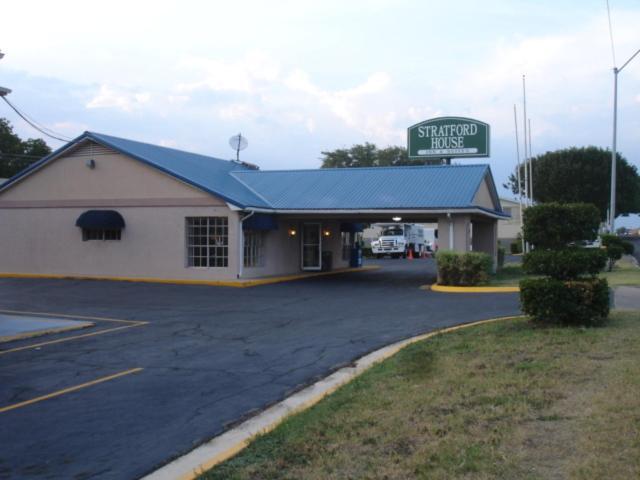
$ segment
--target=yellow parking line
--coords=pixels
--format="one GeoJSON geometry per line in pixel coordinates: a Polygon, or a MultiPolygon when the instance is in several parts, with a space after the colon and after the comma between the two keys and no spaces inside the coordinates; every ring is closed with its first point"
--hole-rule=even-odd
{"type": "Polygon", "coordinates": [[[89,320],[111,322],[131,324],[148,323],[134,320],[127,320],[117,319],[106,317],[89,316],[66,314],[55,313],[47,312],[38,312],[14,310],[4,309],[0,309],[0,313],[6,313],[24,315],[46,316],[51,317],[66,318],[84,320],[89,320]]]}
{"type": "Polygon", "coordinates": [[[5,350],[0,350],[0,355],[25,350],[31,349],[53,344],[61,343],[82,338],[85,338],[126,329],[133,328],[139,326],[145,325],[149,322],[140,322],[135,324],[101,330],[85,334],[72,336],[54,340],[27,345],[5,350]]]}
{"type": "Polygon", "coordinates": [[[2,413],[16,409],[42,401],[69,393],[117,378],[142,371],[144,369],[138,367],[111,375],[103,377],[78,385],[64,389],[45,395],[28,400],[4,407],[0,407],[0,413],[2,413]]]}
{"type": "Polygon", "coordinates": [[[16,310],[0,309],[0,313],[6,313],[24,315],[31,315],[82,320],[102,321],[107,322],[123,323],[126,325],[104,329],[84,334],[65,337],[63,338],[17,347],[5,350],[0,350],[0,356],[6,354],[40,347],[69,341],[84,338],[95,336],[135,327],[146,325],[150,322],[145,321],[125,320],[103,317],[62,314],[47,312],[20,311],[16,310]]]}

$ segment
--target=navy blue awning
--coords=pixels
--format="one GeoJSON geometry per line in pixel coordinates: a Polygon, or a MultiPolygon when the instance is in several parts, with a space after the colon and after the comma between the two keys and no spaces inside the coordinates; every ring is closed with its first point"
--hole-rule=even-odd
{"type": "Polygon", "coordinates": [[[342,232],[351,233],[358,233],[363,231],[364,229],[364,224],[362,223],[341,223],[340,227],[340,231],[342,232]]]}
{"type": "Polygon", "coordinates": [[[122,229],[126,226],[122,216],[119,212],[112,210],[88,210],[80,215],[76,221],[76,226],[85,229],[95,229],[118,230],[122,229]]]}
{"type": "Polygon", "coordinates": [[[264,214],[256,213],[243,221],[243,229],[246,230],[260,231],[277,230],[278,228],[278,223],[275,217],[276,216],[264,214]]]}

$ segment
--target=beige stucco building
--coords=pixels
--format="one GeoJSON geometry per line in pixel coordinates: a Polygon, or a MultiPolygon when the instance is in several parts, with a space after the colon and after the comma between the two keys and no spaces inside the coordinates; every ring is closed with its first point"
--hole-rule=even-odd
{"type": "Polygon", "coordinates": [[[500,244],[508,248],[510,244],[520,238],[522,230],[521,219],[521,209],[519,201],[502,198],[500,200],[504,213],[508,214],[511,218],[501,219],[498,223],[498,237],[500,244]]]}
{"type": "Polygon", "coordinates": [[[245,164],[213,158],[88,132],[0,186],[0,275],[53,275],[165,280],[235,280],[310,271],[350,266],[354,235],[359,224],[386,221],[399,214],[407,222],[438,223],[440,248],[485,251],[495,256],[498,218],[504,217],[488,166],[452,167],[408,167],[404,168],[279,171],[259,171],[245,164]]]}

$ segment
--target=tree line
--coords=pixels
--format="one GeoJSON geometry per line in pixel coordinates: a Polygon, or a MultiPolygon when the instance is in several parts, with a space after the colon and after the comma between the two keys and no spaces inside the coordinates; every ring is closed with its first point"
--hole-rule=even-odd
{"type": "Polygon", "coordinates": [[[13,128],[9,121],[4,118],[0,118],[0,178],[9,178],[38,160],[51,153],[51,148],[41,139],[30,138],[26,140],[22,140],[18,135],[14,133],[13,128]]]}

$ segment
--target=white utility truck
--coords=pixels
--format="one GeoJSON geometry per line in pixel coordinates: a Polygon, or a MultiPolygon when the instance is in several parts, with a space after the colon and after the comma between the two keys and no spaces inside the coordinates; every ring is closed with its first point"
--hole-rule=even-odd
{"type": "Polygon", "coordinates": [[[409,250],[413,250],[413,255],[419,256],[426,251],[430,251],[434,248],[435,240],[435,230],[427,228],[419,224],[406,224],[395,223],[391,224],[378,224],[383,229],[378,239],[371,242],[372,254],[381,259],[384,255],[389,255],[394,258],[406,257],[409,250]]]}

